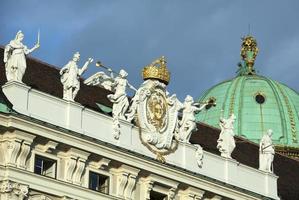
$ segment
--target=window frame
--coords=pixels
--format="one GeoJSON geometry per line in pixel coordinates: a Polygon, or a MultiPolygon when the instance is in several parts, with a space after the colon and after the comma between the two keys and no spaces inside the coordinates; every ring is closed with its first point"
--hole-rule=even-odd
{"type": "Polygon", "coordinates": [[[58,175],[58,159],[55,157],[54,159],[52,155],[51,157],[44,154],[36,153],[33,154],[33,159],[32,172],[35,174],[42,176],[51,178],[56,179],[57,179],[58,175]],[[49,161],[53,161],[55,166],[54,167],[54,171],[53,176],[43,175],[42,173],[40,174],[35,172],[36,161],[38,157],[41,158],[42,158],[49,161]]]}
{"type": "MultiPolygon", "coordinates": [[[[110,177],[106,175],[90,170],[88,174],[88,189],[92,189],[91,190],[105,194],[109,194],[110,190],[110,177]],[[108,185],[104,187],[108,187],[103,190],[107,190],[107,192],[102,192],[100,187],[99,190],[93,189],[90,187],[91,175],[92,174],[97,175],[99,177],[106,177],[105,180],[105,184],[106,184],[108,185]]],[[[99,184],[100,180],[101,179],[97,179],[97,184],[99,184]]]]}
{"type": "Polygon", "coordinates": [[[87,168],[86,166],[86,171],[84,175],[85,177],[85,187],[92,191],[102,193],[100,194],[105,194],[110,195],[111,193],[112,187],[111,189],[112,183],[112,174],[111,174],[107,171],[101,169],[97,169],[89,166],[87,168]],[[105,193],[89,188],[89,184],[90,172],[98,174],[104,176],[108,177],[108,193],[105,193]]]}

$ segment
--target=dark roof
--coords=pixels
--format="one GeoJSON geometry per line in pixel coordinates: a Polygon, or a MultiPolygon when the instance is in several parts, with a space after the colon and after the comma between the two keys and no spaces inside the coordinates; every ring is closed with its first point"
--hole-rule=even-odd
{"type": "MultiPolygon", "coordinates": [[[[60,82],[59,68],[57,68],[34,58],[28,57],[27,60],[27,68],[23,80],[25,83],[33,88],[60,98],[62,98],[62,85],[60,82]]],[[[282,200],[292,200],[299,199],[299,162],[295,160],[279,154],[276,154],[274,160],[274,173],[279,176],[278,183],[278,193],[282,200]]],[[[100,103],[106,106],[112,107],[111,102],[107,99],[107,95],[111,93],[104,89],[97,87],[84,85],[81,79],[81,88],[76,99],[82,105],[94,110],[99,111],[96,103],[100,103]]],[[[233,153],[232,157],[241,163],[258,169],[259,158],[258,160],[258,152],[259,148],[258,145],[242,138],[236,137],[236,148],[233,153]]],[[[198,130],[192,134],[191,143],[199,144],[207,151],[219,155],[219,151],[216,149],[218,136],[219,136],[220,130],[202,123],[198,123],[197,126],[198,130]]],[[[0,46],[0,84],[1,86],[6,82],[5,71],[3,60],[3,47],[0,46]]],[[[6,98],[5,100],[10,105],[11,105],[6,98]]]]}

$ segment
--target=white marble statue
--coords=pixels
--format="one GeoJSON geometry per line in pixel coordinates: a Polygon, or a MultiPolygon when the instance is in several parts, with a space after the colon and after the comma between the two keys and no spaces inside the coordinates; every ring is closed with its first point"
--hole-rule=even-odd
{"type": "MultiPolygon", "coordinates": [[[[119,118],[125,120],[125,114],[128,108],[129,104],[128,98],[127,97],[126,88],[129,87],[134,90],[136,91],[136,90],[127,80],[128,73],[125,70],[121,69],[118,76],[115,78],[114,79],[112,86],[114,93],[107,96],[109,100],[113,103],[113,111],[112,111],[114,116],[119,118]]],[[[113,78],[113,74],[111,72],[111,78],[113,78]]]]}
{"type": "Polygon", "coordinates": [[[127,80],[128,73],[125,70],[121,69],[117,77],[115,79],[113,76],[112,70],[108,69],[111,73],[111,77],[113,80],[112,85],[112,89],[114,92],[114,94],[111,94],[106,97],[113,103],[112,112],[114,124],[114,135],[115,139],[118,139],[120,134],[120,128],[119,121],[117,120],[121,119],[126,120],[125,115],[126,111],[127,111],[129,106],[129,102],[127,97],[126,88],[128,87],[136,91],[136,90],[127,80]]]}
{"type": "Polygon", "coordinates": [[[38,39],[37,43],[33,48],[29,49],[22,42],[24,38],[24,33],[23,35],[22,31],[18,31],[16,35],[14,40],[11,40],[9,44],[5,46],[4,55],[4,60],[3,60],[5,64],[6,74],[7,81],[13,81],[22,82],[23,76],[24,76],[27,65],[26,64],[26,55],[29,54],[40,47],[39,40],[39,33],[38,35],[38,39]]]}
{"type": "Polygon", "coordinates": [[[198,167],[200,167],[200,169],[203,165],[203,160],[204,154],[203,149],[200,145],[196,144],[194,145],[196,148],[195,156],[197,163],[198,167]]]}
{"type": "Polygon", "coordinates": [[[139,101],[140,95],[139,96],[140,90],[137,90],[134,96],[131,100],[131,106],[129,108],[128,113],[125,114],[127,118],[127,121],[132,122],[135,117],[136,111],[137,111],[137,107],[139,104],[140,99],[139,101]]]}
{"type": "Polygon", "coordinates": [[[80,76],[86,71],[88,66],[93,60],[92,58],[88,58],[88,59],[85,63],[82,68],[78,67],[77,63],[80,59],[80,53],[76,52],[73,56],[72,60],[67,63],[60,71],[61,78],[61,82],[63,85],[63,99],[67,100],[68,101],[74,101],[75,98],[80,88],[80,76]]]}
{"type": "Polygon", "coordinates": [[[231,158],[231,155],[236,145],[235,146],[234,134],[235,136],[234,129],[234,122],[236,118],[234,114],[233,114],[227,119],[221,118],[220,121],[219,125],[221,129],[221,132],[217,141],[217,150],[218,148],[221,153],[221,156],[227,158],[231,158]]]}
{"type": "Polygon", "coordinates": [[[185,143],[189,143],[189,140],[191,136],[192,131],[195,130],[196,130],[196,126],[195,113],[201,111],[204,107],[210,103],[206,102],[199,106],[201,107],[196,107],[200,104],[196,103],[194,103],[193,97],[192,97],[189,95],[187,95],[181,109],[183,109],[182,114],[182,118],[180,122],[179,120],[179,131],[177,136],[178,140],[179,140],[185,143]]]}
{"type": "Polygon", "coordinates": [[[262,138],[260,142],[259,149],[259,169],[264,171],[272,173],[273,172],[273,168],[272,164],[274,159],[275,152],[273,143],[271,138],[273,134],[273,132],[270,128],[265,135],[262,138]]]}

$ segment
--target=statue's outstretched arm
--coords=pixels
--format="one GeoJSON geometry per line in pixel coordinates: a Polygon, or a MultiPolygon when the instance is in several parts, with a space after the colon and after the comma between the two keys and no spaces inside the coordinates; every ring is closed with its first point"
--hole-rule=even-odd
{"type": "Polygon", "coordinates": [[[40,47],[40,44],[36,44],[33,48],[29,49],[28,50],[27,46],[23,46],[25,47],[24,50],[24,51],[26,55],[31,53],[40,47]]]}
{"type": "Polygon", "coordinates": [[[85,63],[81,69],[79,69],[79,73],[78,73],[80,77],[87,69],[89,64],[93,62],[93,59],[92,58],[88,58],[88,59],[85,63]]]}
{"type": "Polygon", "coordinates": [[[137,89],[127,81],[127,83],[128,87],[135,91],[136,93],[137,89]]]}
{"type": "Polygon", "coordinates": [[[199,112],[200,111],[204,109],[209,103],[203,103],[200,107],[196,107],[195,111],[199,112]]]}

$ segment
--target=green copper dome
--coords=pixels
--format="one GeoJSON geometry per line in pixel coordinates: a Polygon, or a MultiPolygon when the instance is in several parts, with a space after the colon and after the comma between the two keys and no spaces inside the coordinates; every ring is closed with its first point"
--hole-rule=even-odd
{"type": "MultiPolygon", "coordinates": [[[[196,115],[196,120],[219,128],[219,120],[221,117],[228,118],[233,112],[236,116],[235,129],[235,133],[252,141],[258,143],[267,129],[273,129],[273,134],[272,139],[277,146],[299,147],[299,119],[298,115],[299,103],[299,94],[295,91],[285,85],[278,82],[262,76],[256,75],[252,64],[249,68],[246,58],[244,62],[238,66],[240,67],[238,76],[230,80],[225,81],[213,87],[205,92],[203,96],[199,98],[199,102],[208,101],[208,99],[212,97],[216,98],[217,105],[214,107],[207,107],[196,115]]],[[[250,63],[254,63],[252,59],[250,63]]]]}

